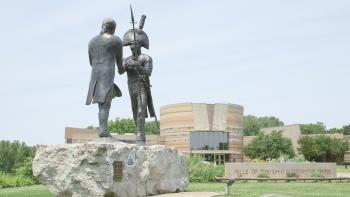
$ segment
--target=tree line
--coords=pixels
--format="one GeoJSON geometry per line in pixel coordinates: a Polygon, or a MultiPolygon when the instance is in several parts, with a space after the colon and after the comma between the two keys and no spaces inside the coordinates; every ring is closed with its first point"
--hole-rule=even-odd
{"type": "MultiPolygon", "coordinates": [[[[264,160],[269,159],[275,159],[282,157],[292,158],[296,156],[290,139],[283,136],[281,132],[275,131],[270,134],[265,134],[261,132],[261,129],[271,127],[283,126],[285,123],[278,118],[273,116],[256,117],[252,115],[244,116],[244,128],[243,132],[245,136],[258,136],[253,139],[251,143],[244,147],[243,152],[246,156],[252,159],[260,159],[264,160]]],[[[335,128],[327,129],[325,124],[321,122],[315,122],[317,123],[304,124],[300,124],[300,128],[301,134],[321,134],[317,136],[303,136],[298,141],[299,147],[298,152],[303,155],[304,159],[309,161],[324,162],[336,162],[341,163],[344,155],[348,148],[348,142],[330,137],[322,134],[326,134],[341,133],[345,135],[350,135],[350,123],[340,128],[335,128]]]]}
{"type": "MultiPolygon", "coordinates": [[[[274,116],[265,116],[259,117],[252,115],[244,116],[243,123],[243,128],[244,126],[243,132],[245,136],[255,136],[261,133],[261,129],[271,127],[284,126],[284,122],[278,118],[274,116]]],[[[319,122],[314,123],[306,124],[300,124],[301,134],[323,134],[342,133],[345,135],[350,135],[350,124],[345,125],[340,128],[336,128],[326,129],[325,123],[319,122]]],[[[131,118],[116,118],[116,119],[108,121],[108,128],[111,133],[116,133],[120,134],[129,133],[133,133],[135,130],[135,121],[131,118]]],[[[159,129],[155,121],[149,121],[145,123],[145,130],[146,134],[159,134],[159,129]]],[[[98,129],[98,127],[90,126],[86,128],[93,129],[98,129]]]]}
{"type": "MultiPolygon", "coordinates": [[[[298,141],[299,146],[298,150],[299,154],[303,155],[304,159],[308,161],[323,162],[333,162],[342,163],[344,154],[348,149],[348,142],[340,139],[336,139],[325,135],[319,135],[317,136],[305,136],[301,137],[298,141]]],[[[243,149],[243,154],[251,159],[259,159],[263,160],[272,159],[277,159],[281,157],[288,159],[294,158],[297,155],[294,150],[290,139],[282,136],[281,131],[274,131],[269,134],[260,133],[247,145],[243,149]]]]}
{"type": "MultiPolygon", "coordinates": [[[[284,126],[284,122],[279,119],[279,118],[272,116],[267,116],[259,117],[251,115],[246,115],[248,116],[244,116],[244,129],[243,131],[245,136],[253,136],[257,135],[261,133],[261,129],[271,127],[284,126]]],[[[323,134],[342,133],[345,135],[350,135],[350,124],[344,125],[343,127],[339,128],[333,128],[327,129],[325,124],[321,122],[315,122],[317,123],[304,124],[300,124],[301,135],[302,134],[323,134]]]]}
{"type": "MultiPolygon", "coordinates": [[[[134,120],[130,118],[116,118],[116,119],[108,121],[108,128],[109,132],[114,133],[122,134],[127,133],[134,133],[136,128],[136,126],[134,120]]],[[[148,134],[159,134],[159,129],[157,124],[156,121],[147,121],[145,124],[145,133],[148,134]]],[[[98,129],[98,127],[90,126],[86,127],[89,129],[98,129]]]]}

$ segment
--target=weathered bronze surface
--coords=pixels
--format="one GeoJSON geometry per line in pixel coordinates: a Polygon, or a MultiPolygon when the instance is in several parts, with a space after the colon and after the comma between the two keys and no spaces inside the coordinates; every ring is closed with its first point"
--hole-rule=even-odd
{"type": "Polygon", "coordinates": [[[122,94],[118,86],[113,83],[115,75],[115,64],[117,65],[119,74],[123,74],[126,70],[128,78],[128,85],[132,108],[133,116],[136,126],[136,143],[143,144],[146,142],[144,124],[149,112],[150,117],[154,117],[159,127],[154,108],[151,92],[151,86],[149,77],[151,76],[153,65],[152,59],[149,55],[141,53],[141,46],[149,50],[149,40],[147,35],[143,30],[145,22],[146,16],[142,14],[141,19],[139,24],[139,28],[135,28],[134,18],[131,6],[131,19],[133,28],[129,30],[124,34],[123,43],[119,37],[114,36],[116,22],[112,19],[105,19],[102,24],[102,29],[100,35],[94,37],[89,44],[89,58],[92,68],[91,77],[86,104],[98,103],[99,111],[98,115],[99,119],[100,137],[111,137],[107,125],[111,102],[114,97],[120,97],[122,94]],[[122,46],[129,46],[133,54],[123,60],[123,53],[122,46]]]}
{"type": "Polygon", "coordinates": [[[122,180],[123,176],[123,162],[121,161],[114,161],[113,164],[113,180],[116,182],[118,182],[122,180]]]}

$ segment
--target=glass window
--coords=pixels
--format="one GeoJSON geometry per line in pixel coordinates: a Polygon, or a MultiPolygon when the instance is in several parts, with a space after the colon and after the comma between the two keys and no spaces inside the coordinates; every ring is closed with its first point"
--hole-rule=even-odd
{"type": "Polygon", "coordinates": [[[66,143],[71,144],[72,143],[72,139],[67,138],[66,141],[66,143]]]}
{"type": "Polygon", "coordinates": [[[228,150],[228,134],[227,132],[219,131],[194,131],[190,133],[190,144],[191,150],[228,150]]]}

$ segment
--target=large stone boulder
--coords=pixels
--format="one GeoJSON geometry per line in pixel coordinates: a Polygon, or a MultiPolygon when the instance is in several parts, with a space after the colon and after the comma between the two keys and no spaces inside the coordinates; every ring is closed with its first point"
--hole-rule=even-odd
{"type": "Polygon", "coordinates": [[[188,166],[187,159],[183,154],[177,153],[176,149],[160,145],[145,146],[118,142],[112,138],[101,138],[94,141],[82,144],[39,145],[33,163],[33,173],[39,180],[43,184],[53,193],[59,197],[112,197],[116,196],[127,197],[136,197],[183,191],[187,189],[188,183],[188,166]]]}

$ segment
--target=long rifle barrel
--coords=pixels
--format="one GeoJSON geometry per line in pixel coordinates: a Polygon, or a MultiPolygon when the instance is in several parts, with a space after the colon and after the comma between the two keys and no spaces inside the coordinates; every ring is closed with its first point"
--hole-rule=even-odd
{"type": "Polygon", "coordinates": [[[138,44],[136,42],[136,37],[135,22],[133,12],[131,4],[130,5],[131,17],[131,21],[133,28],[134,40],[134,44],[138,44]]]}

